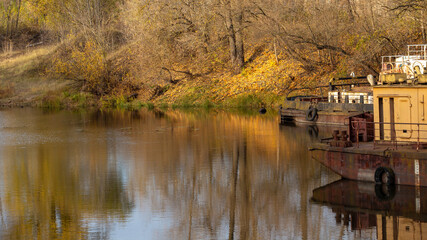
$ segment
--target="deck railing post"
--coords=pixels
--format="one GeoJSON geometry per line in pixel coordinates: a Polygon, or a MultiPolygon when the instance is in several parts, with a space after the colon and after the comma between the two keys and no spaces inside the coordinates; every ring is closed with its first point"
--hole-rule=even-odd
{"type": "Polygon", "coordinates": [[[397,140],[395,132],[395,123],[391,123],[391,122],[389,123],[390,127],[390,140],[395,151],[396,150],[398,149],[397,143],[397,140]]]}
{"type": "Polygon", "coordinates": [[[375,132],[375,123],[373,123],[374,134],[373,139],[373,149],[377,148],[376,147],[376,143],[375,132]]]}
{"type": "Polygon", "coordinates": [[[395,123],[391,123],[394,125],[389,127],[392,129],[393,133],[393,138],[395,143],[395,147],[396,151],[398,148],[398,144],[396,130],[395,123]]]}

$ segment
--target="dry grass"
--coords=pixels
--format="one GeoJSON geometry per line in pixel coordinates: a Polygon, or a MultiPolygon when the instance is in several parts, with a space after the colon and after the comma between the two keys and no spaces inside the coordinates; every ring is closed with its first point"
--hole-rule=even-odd
{"type": "Polygon", "coordinates": [[[44,60],[48,58],[56,49],[56,46],[43,46],[38,48],[24,51],[18,51],[0,54],[0,105],[35,105],[35,100],[42,96],[48,91],[54,91],[64,88],[69,82],[62,80],[45,78],[42,73],[44,68],[44,60]]]}
{"type": "Polygon", "coordinates": [[[0,74],[0,79],[4,80],[3,77],[11,77],[25,74],[29,70],[37,68],[41,62],[42,58],[52,53],[56,47],[48,46],[46,47],[42,47],[29,51],[20,51],[8,53],[4,53],[0,55],[0,68],[2,71],[0,74]]]}
{"type": "Polygon", "coordinates": [[[8,85],[0,86],[0,99],[7,98],[13,96],[14,92],[14,85],[12,84],[6,84],[8,85]]]}

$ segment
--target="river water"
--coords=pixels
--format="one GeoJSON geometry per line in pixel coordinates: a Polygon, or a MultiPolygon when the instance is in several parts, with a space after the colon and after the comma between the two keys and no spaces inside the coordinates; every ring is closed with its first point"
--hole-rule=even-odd
{"type": "MultiPolygon", "coordinates": [[[[280,126],[278,117],[275,113],[265,114],[199,110],[185,111],[180,110],[148,111],[47,112],[37,109],[14,109],[0,111],[0,239],[378,239],[384,239],[395,234],[392,227],[386,228],[388,221],[398,219],[421,223],[409,218],[388,216],[371,210],[367,211],[356,206],[349,210],[342,204],[335,204],[328,199],[313,198],[313,191],[324,191],[325,186],[331,188],[338,200],[343,197],[336,193],[342,189],[354,189],[353,184],[339,183],[338,191],[333,182],[341,178],[311,158],[307,147],[311,142],[329,134],[330,129],[301,126],[280,126]]],[[[351,195],[361,187],[356,186],[351,195]]]]}

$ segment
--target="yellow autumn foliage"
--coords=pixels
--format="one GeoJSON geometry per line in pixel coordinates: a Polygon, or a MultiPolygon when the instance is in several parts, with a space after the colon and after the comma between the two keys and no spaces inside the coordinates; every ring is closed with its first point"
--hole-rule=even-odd
{"type": "Polygon", "coordinates": [[[75,80],[82,81],[82,90],[91,92],[97,95],[101,95],[106,91],[108,83],[106,74],[107,72],[106,62],[102,48],[94,42],[89,40],[87,41],[78,43],[62,51],[61,54],[56,56],[53,61],[53,72],[75,80]]]}
{"type": "Polygon", "coordinates": [[[229,71],[216,76],[211,76],[207,79],[186,80],[182,81],[176,86],[172,86],[163,96],[159,97],[156,101],[160,102],[175,103],[186,98],[195,103],[202,103],[207,100],[217,104],[240,96],[255,95],[263,96],[267,95],[274,96],[284,96],[292,89],[313,84],[318,84],[313,82],[313,77],[304,75],[305,71],[299,63],[283,56],[277,56],[272,52],[267,50],[260,56],[253,61],[247,64],[240,74],[235,75],[229,71]]]}

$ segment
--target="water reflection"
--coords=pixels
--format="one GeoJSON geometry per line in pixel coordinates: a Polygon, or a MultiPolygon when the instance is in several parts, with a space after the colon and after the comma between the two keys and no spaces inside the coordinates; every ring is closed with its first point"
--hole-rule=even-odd
{"type": "Polygon", "coordinates": [[[62,118],[70,115],[66,114],[53,121],[46,121],[45,115],[39,115],[36,122],[27,119],[23,120],[18,117],[15,122],[15,116],[6,116],[7,121],[1,121],[4,126],[24,124],[24,128],[15,128],[12,138],[7,130],[0,131],[5,144],[0,145],[1,161],[1,190],[0,194],[1,210],[0,237],[4,239],[80,239],[97,238],[108,234],[108,230],[105,226],[110,222],[125,219],[134,205],[126,192],[122,175],[115,165],[108,164],[108,153],[106,148],[97,148],[98,144],[87,138],[89,145],[73,144],[64,143],[75,134],[75,129],[63,129],[61,122],[73,123],[62,118]],[[37,138],[25,139],[30,136],[40,136],[37,138]],[[89,225],[88,218],[94,219],[89,225]],[[90,151],[95,147],[98,151],[90,151]]]}
{"type": "Polygon", "coordinates": [[[341,180],[313,190],[312,200],[317,203],[328,206],[335,214],[335,218],[338,225],[350,226],[352,231],[359,230],[372,230],[376,232],[376,239],[423,239],[423,233],[427,231],[427,188],[423,187],[405,186],[388,186],[369,183],[346,180],[341,180]]]}
{"type": "MultiPolygon", "coordinates": [[[[313,189],[336,180],[337,176],[310,158],[307,148],[308,143],[329,134],[330,129],[304,126],[278,126],[278,117],[274,114],[267,115],[234,113],[219,111],[135,111],[60,112],[46,113],[31,109],[20,109],[0,112],[0,218],[0,238],[11,239],[139,239],[336,239],[342,234],[342,228],[330,220],[336,215],[309,201],[313,189]]],[[[360,237],[350,231],[344,231],[348,240],[360,237]]]]}

